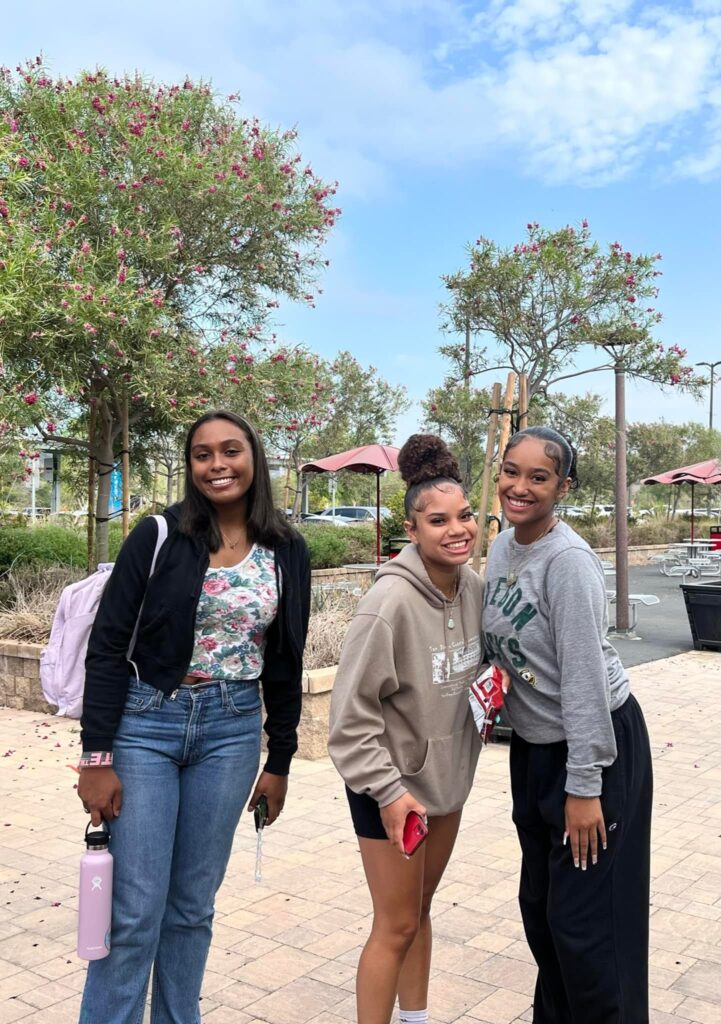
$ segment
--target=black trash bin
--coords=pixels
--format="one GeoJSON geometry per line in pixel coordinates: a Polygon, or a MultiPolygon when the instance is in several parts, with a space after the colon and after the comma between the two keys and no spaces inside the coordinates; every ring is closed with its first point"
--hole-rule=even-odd
{"type": "Polygon", "coordinates": [[[721,651],[721,580],[690,584],[682,583],[681,588],[683,592],[695,650],[708,649],[721,651]]]}
{"type": "Polygon", "coordinates": [[[395,558],[405,546],[411,542],[407,536],[396,536],[394,537],[390,537],[388,543],[388,558],[395,558]]]}

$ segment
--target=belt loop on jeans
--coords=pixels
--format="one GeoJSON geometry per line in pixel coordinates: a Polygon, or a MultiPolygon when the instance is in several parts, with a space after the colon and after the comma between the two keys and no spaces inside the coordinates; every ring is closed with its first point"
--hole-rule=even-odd
{"type": "Polygon", "coordinates": [[[221,702],[223,709],[227,709],[229,705],[229,700],[227,684],[224,680],[218,680],[221,696],[221,702]]]}

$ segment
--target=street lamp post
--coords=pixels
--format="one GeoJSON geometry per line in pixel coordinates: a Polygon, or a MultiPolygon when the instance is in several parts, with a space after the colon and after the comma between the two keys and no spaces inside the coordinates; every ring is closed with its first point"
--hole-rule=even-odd
{"type": "Polygon", "coordinates": [[[709,430],[713,430],[713,410],[714,388],[714,381],[715,369],[721,365],[721,360],[713,362],[705,361],[697,362],[695,366],[705,366],[709,368],[710,372],[710,396],[709,419],[709,430]]]}
{"type": "Polygon", "coordinates": [[[630,630],[628,559],[627,481],[626,419],[625,404],[625,378],[626,372],[624,358],[628,338],[612,336],[603,342],[603,347],[612,354],[615,378],[615,490],[616,620],[614,632],[620,634],[628,634],[630,630]]]}
{"type": "Polygon", "coordinates": [[[625,403],[625,369],[622,359],[617,359],[614,366],[615,382],[615,424],[616,442],[615,487],[616,520],[615,527],[616,555],[616,633],[628,633],[630,628],[628,565],[627,475],[626,426],[625,403]]]}

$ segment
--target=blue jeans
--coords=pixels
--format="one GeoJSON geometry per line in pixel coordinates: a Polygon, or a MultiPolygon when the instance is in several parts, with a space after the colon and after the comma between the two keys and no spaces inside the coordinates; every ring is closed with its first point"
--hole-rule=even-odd
{"type": "Polygon", "coordinates": [[[114,866],[111,950],[109,957],[89,963],[79,1024],[141,1024],[150,973],[154,966],[151,1007],[151,1024],[200,1024],[199,996],[211,939],[215,895],[223,880],[237,826],[258,769],[260,751],[261,701],[257,682],[219,682],[198,687],[181,687],[173,698],[132,677],[124,712],[114,742],[114,767],[124,787],[121,815],[111,823],[114,866]]]}

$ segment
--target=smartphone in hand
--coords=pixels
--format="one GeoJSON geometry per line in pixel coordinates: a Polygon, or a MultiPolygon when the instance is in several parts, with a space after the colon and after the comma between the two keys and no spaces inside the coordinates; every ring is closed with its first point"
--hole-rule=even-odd
{"type": "Polygon", "coordinates": [[[403,846],[405,855],[409,857],[413,855],[421,845],[428,835],[428,828],[426,823],[422,817],[415,811],[410,811],[405,820],[403,836],[403,846]]]}
{"type": "Polygon", "coordinates": [[[268,801],[266,796],[262,793],[257,802],[254,811],[254,819],[256,832],[262,830],[265,826],[268,816],[268,801]]]}

